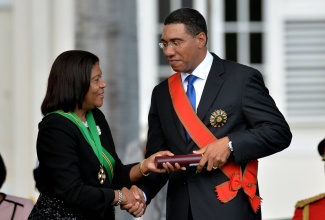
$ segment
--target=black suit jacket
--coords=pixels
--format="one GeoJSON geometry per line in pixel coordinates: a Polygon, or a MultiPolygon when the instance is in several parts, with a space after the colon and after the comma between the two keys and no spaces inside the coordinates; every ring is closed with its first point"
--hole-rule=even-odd
{"type": "Polygon", "coordinates": [[[113,182],[109,182],[108,177],[102,186],[98,180],[97,175],[100,164],[92,148],[85,139],[77,126],[68,119],[58,114],[51,114],[43,118],[39,125],[39,131],[37,139],[37,153],[39,162],[39,166],[35,171],[36,186],[41,193],[63,200],[67,209],[72,209],[83,214],[88,219],[114,219],[114,211],[111,204],[115,196],[113,189],[120,188],[131,185],[129,177],[129,171],[133,165],[123,165],[116,153],[114,144],[109,126],[102,112],[98,109],[93,109],[93,113],[96,124],[100,127],[101,131],[100,139],[102,145],[114,158],[116,163],[113,182]]]}
{"type": "MultiPolygon", "coordinates": [[[[230,159],[244,167],[248,161],[271,155],[284,149],[289,146],[292,136],[288,125],[266,88],[261,74],[255,69],[234,62],[223,60],[213,54],[213,63],[207,79],[197,111],[197,115],[217,138],[228,136],[233,143],[234,151],[230,159]],[[224,126],[216,128],[211,125],[209,120],[212,112],[221,108],[227,113],[228,119],[224,126]]],[[[154,174],[146,178],[147,182],[142,181],[141,186],[148,196],[148,202],[169,179],[167,195],[167,219],[186,219],[189,204],[191,208],[194,220],[204,219],[231,220],[238,220],[261,219],[261,212],[254,213],[245,194],[240,190],[234,199],[225,204],[219,201],[215,192],[215,186],[229,179],[218,169],[210,172],[204,171],[199,174],[195,174],[196,167],[191,167],[183,172],[173,172],[169,175],[154,174]]],[[[176,154],[190,154],[199,147],[192,141],[186,142],[184,129],[173,108],[168,88],[168,81],[165,80],[154,88],[152,95],[149,117],[149,126],[146,157],[160,150],[169,150],[176,154]]]]}

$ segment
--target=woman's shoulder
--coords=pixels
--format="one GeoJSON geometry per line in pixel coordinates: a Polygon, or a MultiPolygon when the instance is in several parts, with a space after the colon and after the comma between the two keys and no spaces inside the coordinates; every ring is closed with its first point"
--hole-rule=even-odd
{"type": "MultiPolygon", "coordinates": [[[[43,117],[43,118],[39,124],[39,129],[46,128],[54,128],[59,127],[62,129],[66,129],[77,128],[77,126],[74,122],[60,114],[55,113],[53,112],[43,117]]],[[[97,108],[96,108],[92,110],[93,115],[97,124],[107,124],[107,122],[105,116],[101,110],[97,108]]]]}
{"type": "Polygon", "coordinates": [[[67,118],[59,114],[55,113],[51,113],[43,117],[38,126],[40,130],[41,129],[43,128],[58,127],[70,129],[77,126],[74,123],[67,118]]]}

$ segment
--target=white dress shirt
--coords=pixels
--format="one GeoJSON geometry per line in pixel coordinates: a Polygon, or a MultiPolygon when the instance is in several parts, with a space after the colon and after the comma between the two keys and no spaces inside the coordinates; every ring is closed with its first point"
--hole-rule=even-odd
{"type": "MultiPolygon", "coordinates": [[[[195,89],[196,95],[196,104],[195,113],[196,111],[198,106],[201,98],[206,81],[212,65],[213,59],[213,57],[209,51],[208,50],[205,58],[197,67],[192,73],[192,75],[194,75],[198,77],[194,82],[193,85],[195,89]]],[[[183,85],[185,92],[187,91],[187,84],[188,84],[187,80],[185,80],[188,75],[190,75],[191,74],[181,72],[181,76],[183,85]]]]}

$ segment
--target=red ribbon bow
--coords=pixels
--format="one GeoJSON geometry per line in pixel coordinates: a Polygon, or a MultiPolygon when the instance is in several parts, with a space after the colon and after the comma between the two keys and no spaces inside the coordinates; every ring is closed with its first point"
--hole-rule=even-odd
{"type": "Polygon", "coordinates": [[[249,198],[252,207],[255,213],[257,212],[260,206],[262,198],[256,195],[257,183],[257,169],[258,161],[254,160],[249,162],[246,167],[243,174],[240,166],[233,163],[228,163],[221,169],[224,173],[230,180],[216,186],[216,191],[218,198],[221,202],[225,203],[233,199],[237,194],[239,189],[242,188],[249,198]]]}

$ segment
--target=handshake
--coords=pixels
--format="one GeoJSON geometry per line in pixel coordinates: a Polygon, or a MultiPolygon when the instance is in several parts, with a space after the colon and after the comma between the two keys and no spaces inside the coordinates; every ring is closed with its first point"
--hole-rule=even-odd
{"type": "Polygon", "coordinates": [[[114,190],[115,194],[115,198],[112,204],[116,206],[120,206],[120,210],[125,210],[135,217],[140,217],[145,213],[146,207],[146,200],[143,191],[135,185],[132,185],[130,189],[128,189],[124,187],[120,190],[114,190]]]}
{"type": "MultiPolygon", "coordinates": [[[[199,162],[202,157],[202,154],[179,155],[175,155],[168,151],[161,151],[152,155],[148,158],[144,160],[140,163],[132,167],[130,172],[130,176],[131,182],[135,182],[139,179],[144,176],[148,176],[150,172],[163,173],[177,171],[186,170],[186,166],[191,165],[195,165],[199,162]]],[[[114,190],[115,194],[115,198],[111,205],[120,206],[121,210],[125,210],[135,217],[141,217],[144,213],[146,209],[146,199],[144,194],[142,190],[135,185],[132,185],[130,189],[124,187],[120,190],[114,190]]]]}

